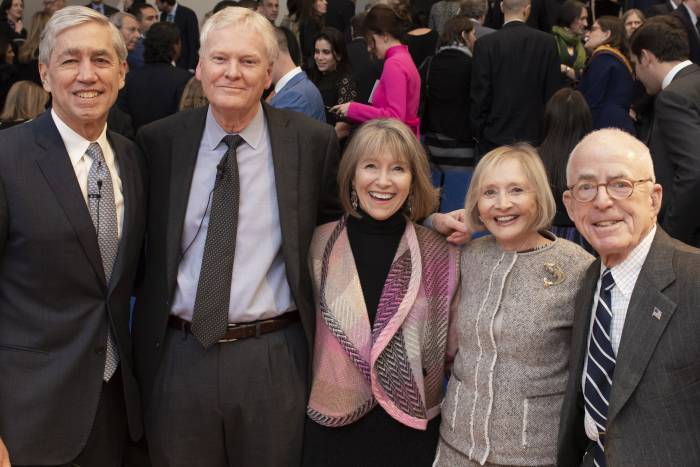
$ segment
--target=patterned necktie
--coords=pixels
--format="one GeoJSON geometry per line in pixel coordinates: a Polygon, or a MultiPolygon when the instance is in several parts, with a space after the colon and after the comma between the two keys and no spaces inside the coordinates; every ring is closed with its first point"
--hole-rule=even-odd
{"type": "MultiPolygon", "coordinates": [[[[101,259],[107,285],[109,285],[119,245],[117,219],[112,178],[108,167],[104,159],[102,151],[98,143],[91,143],[85,153],[93,160],[88,175],[88,207],[97,235],[101,259]]],[[[118,352],[108,322],[108,330],[106,350],[106,362],[103,377],[104,381],[109,381],[116,370],[119,359],[118,352]]]]}
{"type": "Polygon", "coordinates": [[[191,329],[196,338],[207,348],[222,338],[228,325],[228,313],[237,230],[240,189],[236,150],[243,140],[239,135],[227,135],[223,140],[228,147],[218,166],[202,262],[195,301],[191,329]]]}
{"type": "Polygon", "coordinates": [[[604,444],[610,395],[615,364],[615,359],[610,334],[612,320],[611,297],[611,291],[615,284],[610,268],[602,273],[600,291],[588,347],[586,374],[584,389],[585,410],[595,423],[599,437],[593,448],[595,466],[605,467],[604,444]]]}
{"type": "Polygon", "coordinates": [[[166,22],[173,23],[174,21],[174,14],[172,13],[168,13],[166,16],[166,22]]]}

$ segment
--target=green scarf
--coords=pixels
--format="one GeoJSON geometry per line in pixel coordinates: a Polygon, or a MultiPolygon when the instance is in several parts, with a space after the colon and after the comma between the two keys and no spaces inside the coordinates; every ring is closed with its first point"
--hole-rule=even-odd
{"type": "Polygon", "coordinates": [[[553,26],[552,32],[556,41],[562,63],[568,60],[570,56],[567,49],[569,47],[573,47],[575,51],[575,59],[572,68],[578,71],[584,68],[586,57],[585,49],[579,36],[567,29],[559,26],[553,26]]]}

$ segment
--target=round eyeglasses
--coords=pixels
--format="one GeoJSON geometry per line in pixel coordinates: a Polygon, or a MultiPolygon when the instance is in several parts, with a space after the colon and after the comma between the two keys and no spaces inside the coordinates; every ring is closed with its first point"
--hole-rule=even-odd
{"type": "Polygon", "coordinates": [[[631,197],[637,184],[642,183],[651,182],[654,180],[650,178],[638,180],[631,180],[624,178],[616,178],[603,183],[597,183],[593,181],[585,180],[580,181],[574,185],[567,188],[575,200],[582,203],[587,203],[591,202],[597,197],[600,186],[604,186],[609,197],[616,200],[623,200],[631,197]]]}

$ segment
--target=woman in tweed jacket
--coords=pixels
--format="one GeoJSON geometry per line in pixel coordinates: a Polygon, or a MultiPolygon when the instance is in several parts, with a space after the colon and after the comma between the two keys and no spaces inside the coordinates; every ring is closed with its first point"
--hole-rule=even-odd
{"type": "Polygon", "coordinates": [[[313,361],[313,372],[304,450],[304,466],[388,466],[395,465],[428,466],[432,463],[438,439],[440,405],[443,395],[449,314],[457,283],[458,252],[439,235],[412,222],[431,213],[437,203],[437,191],[431,185],[426,155],[410,129],[398,120],[378,119],[367,123],[358,130],[341,160],[338,176],[341,200],[347,215],[338,221],[319,227],[315,232],[310,251],[310,264],[318,310],[313,361]]]}
{"type": "Polygon", "coordinates": [[[556,209],[543,165],[534,149],[524,146],[502,147],[490,152],[477,165],[465,205],[468,228],[475,230],[488,229],[492,235],[474,240],[464,248],[461,259],[462,295],[459,311],[450,336],[450,350],[456,353],[451,376],[442,409],[441,439],[436,457],[435,466],[528,466],[551,465],[555,463],[559,414],[567,381],[569,345],[574,309],[574,300],[582,276],[593,258],[580,247],[543,230],[550,224],[556,209]]]}

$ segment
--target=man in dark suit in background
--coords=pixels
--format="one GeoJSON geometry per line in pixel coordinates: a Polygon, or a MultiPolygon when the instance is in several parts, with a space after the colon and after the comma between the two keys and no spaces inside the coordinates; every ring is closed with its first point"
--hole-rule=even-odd
{"type": "Polygon", "coordinates": [[[675,2],[672,0],[666,0],[665,2],[652,4],[645,12],[647,19],[654,16],[670,14],[678,8],[682,4],[682,0],[678,0],[675,2]]]}
{"type": "Polygon", "coordinates": [[[194,11],[182,5],[176,3],[176,0],[156,0],[156,5],[161,13],[160,20],[174,23],[179,28],[181,37],[181,51],[180,56],[176,63],[177,66],[193,72],[197,64],[200,44],[199,41],[199,29],[197,17],[194,11]]]}
{"type": "Polygon", "coordinates": [[[498,32],[484,36],[476,42],[472,69],[470,117],[474,134],[479,143],[479,151],[481,155],[498,146],[524,140],[538,146],[541,138],[542,123],[545,104],[551,96],[561,85],[560,63],[556,44],[552,35],[533,29],[525,24],[530,12],[530,0],[504,0],[501,5],[505,16],[505,24],[498,32]]]}
{"type": "Polygon", "coordinates": [[[487,0],[462,0],[461,5],[460,14],[467,16],[474,24],[476,38],[477,40],[486,35],[494,32],[496,30],[483,25],[484,23],[488,7],[488,3],[487,0]]]}
{"type": "Polygon", "coordinates": [[[124,444],[129,432],[134,440],[141,436],[142,426],[138,387],[132,371],[132,348],[129,332],[129,303],[143,238],[145,215],[144,185],[139,150],[132,142],[106,129],[107,114],[124,82],[127,52],[121,37],[105,16],[85,7],[67,7],[55,13],[45,28],[40,46],[39,71],[46,90],[52,94],[52,108],[33,121],[0,133],[0,373],[0,436],[7,446],[13,465],[73,465],[121,467],[124,444]]]}
{"type": "Polygon", "coordinates": [[[700,0],[685,0],[671,15],[679,18],[688,36],[689,50],[689,58],[694,63],[700,65],[700,0]]]}
{"type": "Polygon", "coordinates": [[[144,281],[137,302],[133,326],[138,372],[145,403],[145,426],[154,466],[279,466],[300,464],[308,385],[309,360],[314,334],[314,305],[306,258],[315,226],[340,216],[335,179],[339,150],[333,127],[293,112],[275,109],[259,102],[264,89],[271,84],[271,67],[279,50],[273,27],[264,16],[247,9],[232,6],[213,15],[203,27],[201,59],[196,70],[210,106],[176,114],[142,128],[137,137],[150,166],[149,212],[144,281]]]}
{"type": "Polygon", "coordinates": [[[647,147],[623,130],[605,129],[588,134],[573,151],[567,166],[568,189],[564,194],[564,203],[578,230],[601,256],[587,271],[576,301],[569,364],[569,381],[562,409],[557,466],[697,466],[700,459],[700,338],[700,251],[671,238],[656,222],[662,199],[662,186],[656,183],[651,157],[647,147]]]}
{"type": "Polygon", "coordinates": [[[94,0],[85,6],[99,12],[108,17],[119,11],[118,9],[104,3],[103,0],[94,0]]]}
{"type": "Polygon", "coordinates": [[[688,60],[688,43],[686,33],[674,17],[665,16],[649,19],[631,38],[632,59],[635,64],[637,77],[645,86],[648,94],[656,96],[654,117],[649,144],[658,179],[664,190],[664,200],[659,218],[661,226],[673,237],[690,245],[700,247],[700,218],[697,214],[697,203],[700,198],[700,152],[697,147],[700,140],[700,68],[688,60]]]}

